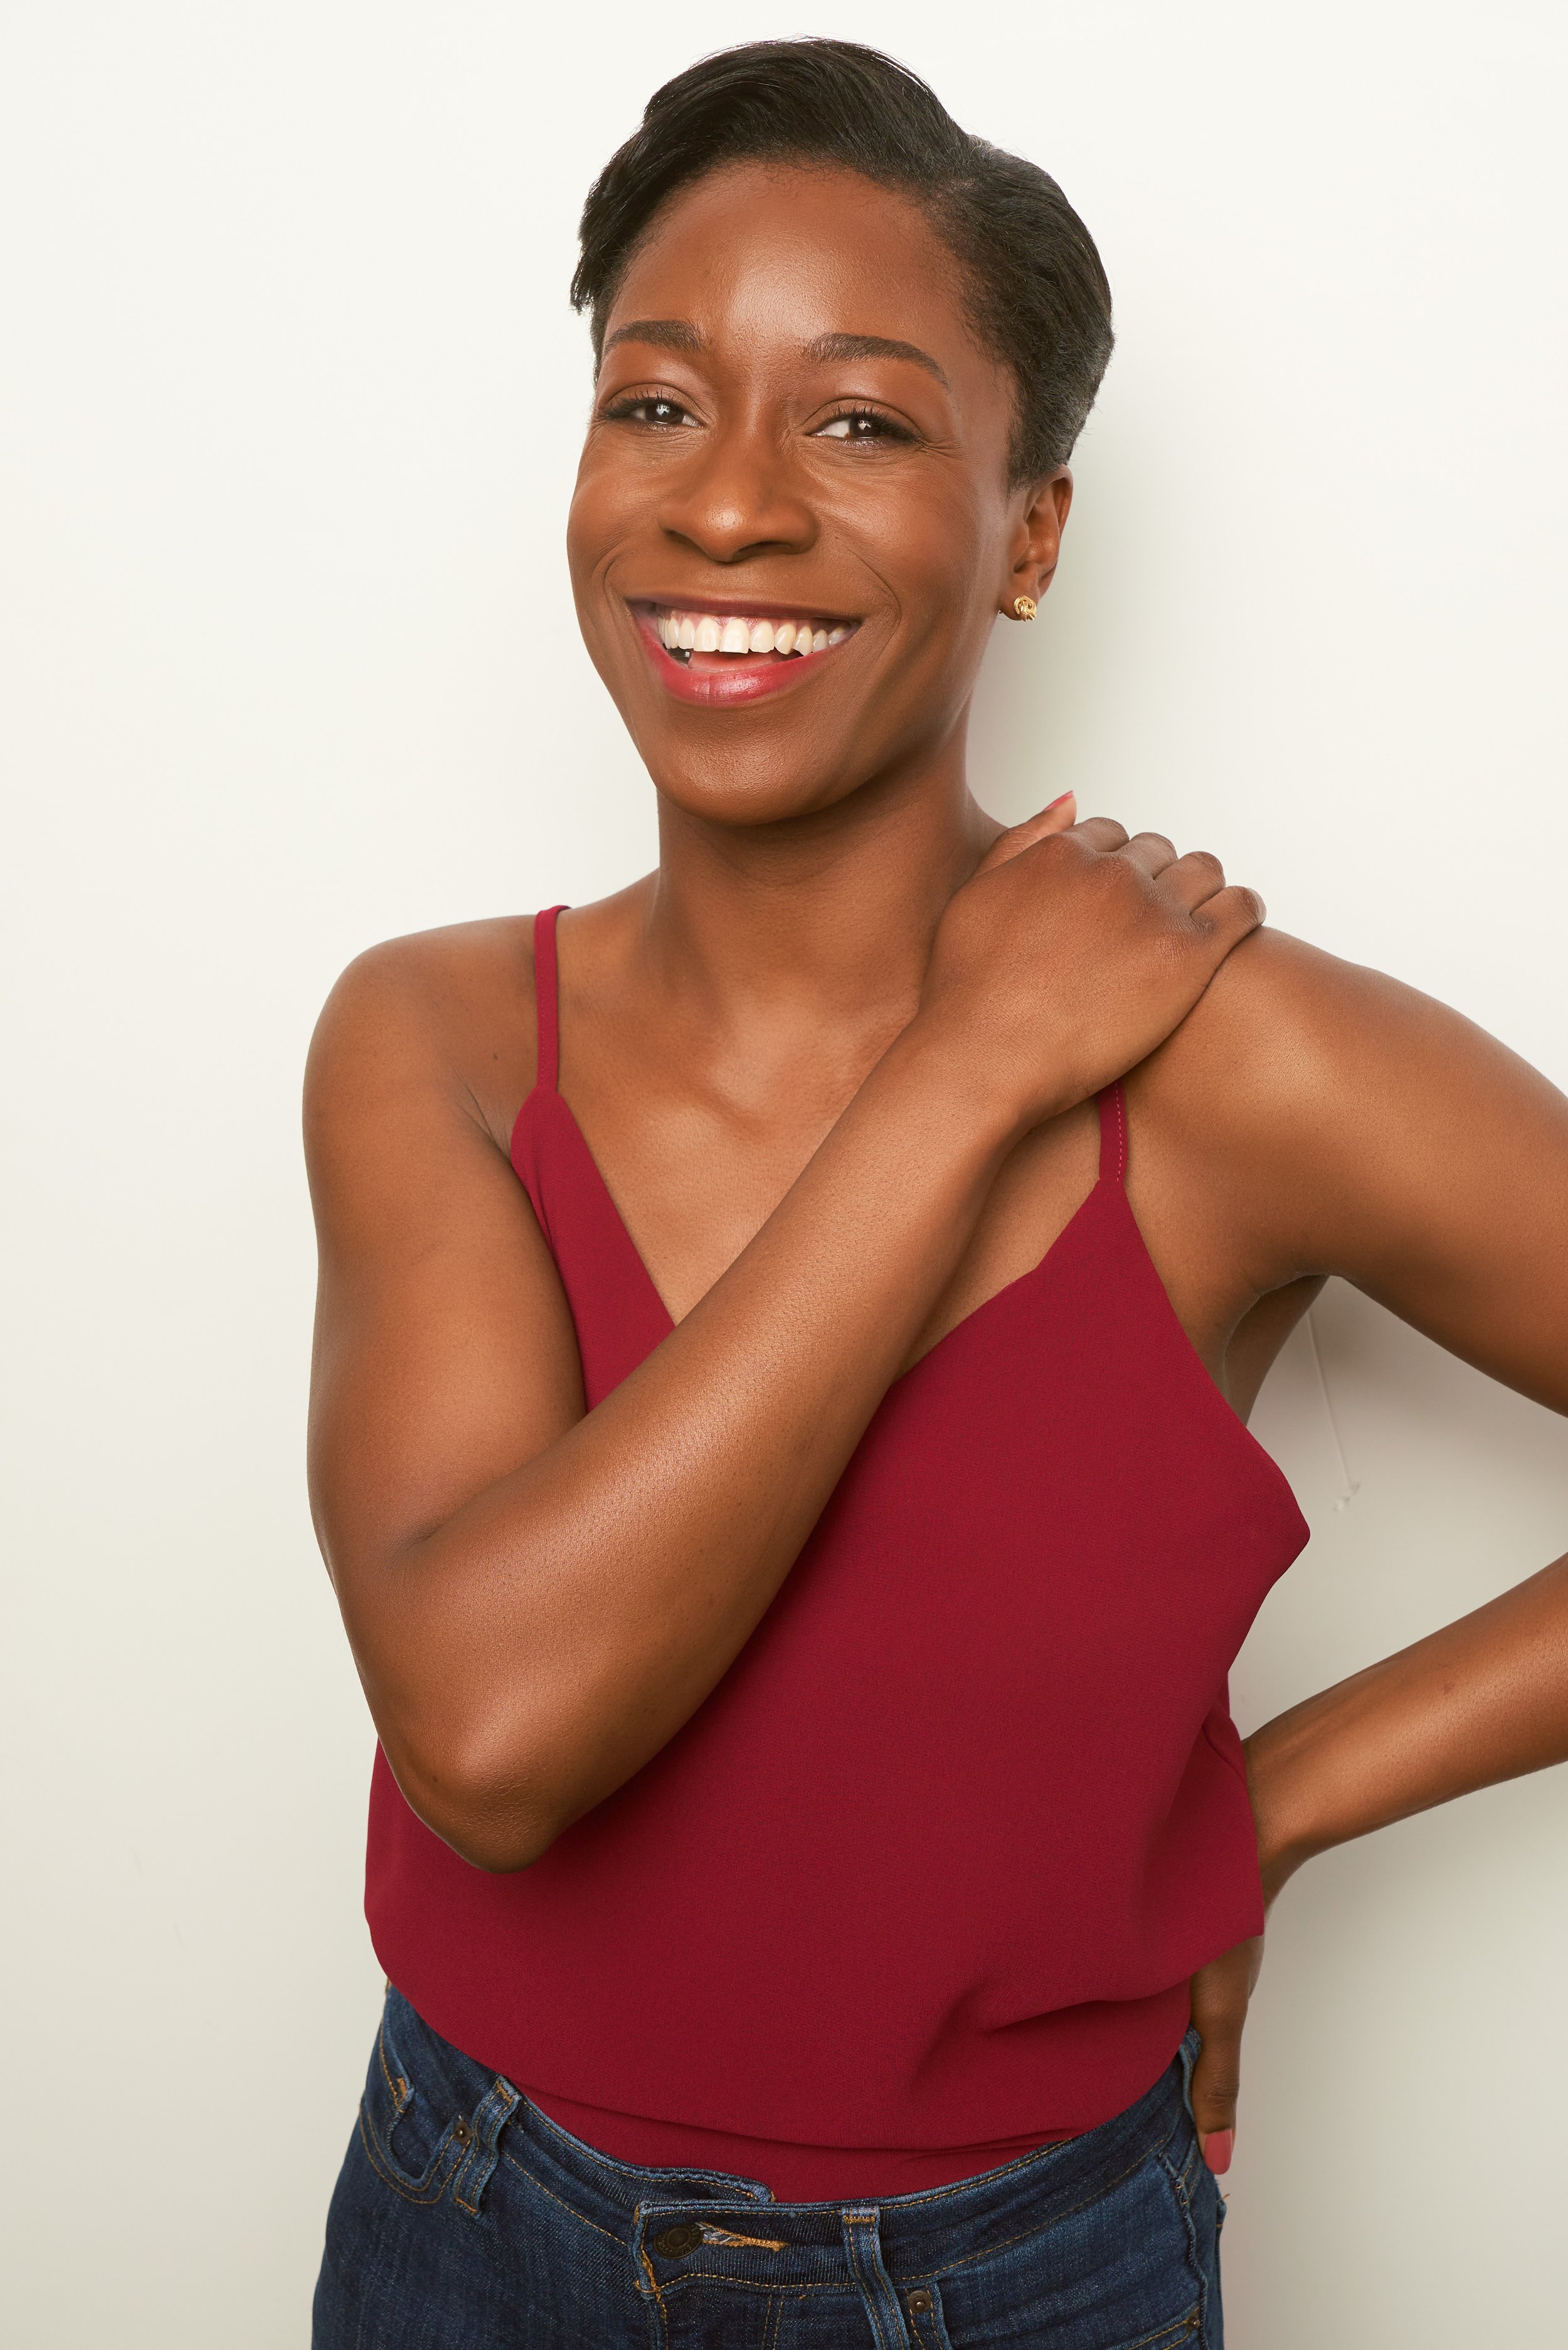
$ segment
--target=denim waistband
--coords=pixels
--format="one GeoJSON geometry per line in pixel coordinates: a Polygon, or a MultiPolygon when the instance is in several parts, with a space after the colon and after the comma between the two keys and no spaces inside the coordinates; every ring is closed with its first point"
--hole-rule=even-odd
{"type": "Polygon", "coordinates": [[[857,2219],[875,2223],[883,2260],[907,2278],[990,2257],[1099,2199],[1182,2133],[1192,2137],[1188,2087],[1199,2038],[1190,2031],[1171,2065],[1141,2098],[1113,2118],[1077,2137],[1042,2148],[971,2179],[885,2199],[781,2203],[762,2182],[721,2173],[649,2168],[619,2163],[582,2143],[520,2095],[506,2127],[507,2158],[586,2221],[624,2241],[649,2285],[673,2280],[699,2247],[794,2255],[791,2270],[815,2272],[826,2282],[842,2277],[857,2219]]]}

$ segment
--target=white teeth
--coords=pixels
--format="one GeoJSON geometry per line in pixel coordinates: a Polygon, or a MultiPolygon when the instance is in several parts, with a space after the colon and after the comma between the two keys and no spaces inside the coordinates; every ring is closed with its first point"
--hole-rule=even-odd
{"type": "Polygon", "coordinates": [[[813,627],[812,622],[779,621],[732,615],[722,618],[706,614],[680,613],[671,609],[655,615],[655,629],[660,642],[670,650],[720,652],[732,656],[776,653],[781,656],[815,654],[843,643],[853,632],[853,623],[813,627]]]}

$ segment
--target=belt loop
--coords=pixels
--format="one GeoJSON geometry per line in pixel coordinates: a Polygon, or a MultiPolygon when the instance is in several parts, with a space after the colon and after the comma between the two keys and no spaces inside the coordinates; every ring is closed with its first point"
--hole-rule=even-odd
{"type": "Polygon", "coordinates": [[[520,2103],[519,2093],[502,2076],[498,2075],[473,2115],[466,2157],[453,2183],[453,2201],[472,2216],[478,2217],[485,2188],[497,2165],[499,2134],[520,2103]]]}
{"type": "Polygon", "coordinates": [[[849,2269],[865,2302],[877,2350],[911,2350],[909,2334],[893,2286],[882,2259],[879,2239],[879,2210],[875,2207],[843,2207],[840,2213],[844,2246],[849,2269]]]}

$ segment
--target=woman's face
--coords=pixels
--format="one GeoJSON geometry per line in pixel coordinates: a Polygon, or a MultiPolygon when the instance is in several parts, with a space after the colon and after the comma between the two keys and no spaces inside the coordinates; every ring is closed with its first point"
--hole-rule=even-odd
{"type": "Polygon", "coordinates": [[[607,322],[604,359],[569,519],[568,547],[576,606],[587,646],[658,786],[680,807],[719,822],[757,825],[830,806],[875,776],[922,768],[957,737],[996,613],[1047,584],[1071,489],[1064,469],[1033,490],[1008,486],[1014,385],[973,337],[952,257],[909,202],[846,172],[742,164],[715,172],[673,198],[631,261],[607,322]]]}

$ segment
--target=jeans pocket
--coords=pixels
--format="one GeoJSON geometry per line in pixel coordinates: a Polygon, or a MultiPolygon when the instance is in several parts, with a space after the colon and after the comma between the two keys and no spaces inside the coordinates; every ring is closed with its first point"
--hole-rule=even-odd
{"type": "Polygon", "coordinates": [[[1117,2345],[1117,2350],[1192,2350],[1199,2340],[1201,2315],[1200,2307],[1195,2305],[1179,2318],[1163,2326],[1139,2335],[1132,2342],[1117,2345]]]}
{"type": "Polygon", "coordinates": [[[410,2200],[436,2202],[472,2142],[471,2129],[439,2068],[424,2062],[426,2030],[397,1993],[389,1989],[369,2067],[360,2110],[360,2136],[371,2165],[384,2181],[410,2200]]]}

